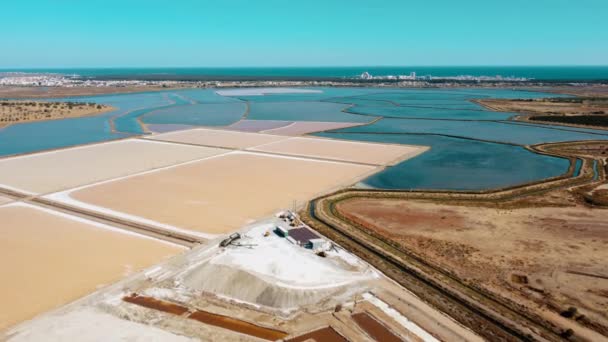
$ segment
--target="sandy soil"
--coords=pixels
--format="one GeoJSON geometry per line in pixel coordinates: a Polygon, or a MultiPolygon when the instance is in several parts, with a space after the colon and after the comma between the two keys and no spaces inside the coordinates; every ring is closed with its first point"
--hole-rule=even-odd
{"type": "Polygon", "coordinates": [[[119,87],[26,87],[0,86],[0,98],[53,98],[75,96],[83,96],[109,94],[122,93],[131,93],[153,91],[160,91],[172,89],[173,88],[164,88],[157,86],[141,86],[119,87]]]}
{"type": "Polygon", "coordinates": [[[317,194],[334,189],[340,185],[351,184],[361,177],[373,171],[373,167],[341,163],[313,161],[298,158],[278,157],[239,152],[234,152],[229,154],[186,165],[145,174],[82,189],[70,194],[73,199],[181,228],[213,234],[230,232],[252,221],[268,215],[279,209],[292,206],[293,201],[297,200],[300,204],[317,194]]]}
{"type": "Polygon", "coordinates": [[[273,134],[292,136],[297,136],[302,135],[329,130],[351,127],[363,125],[360,123],[335,122],[295,122],[291,124],[286,126],[268,130],[262,132],[273,134]]]}
{"type": "Polygon", "coordinates": [[[151,136],[148,138],[150,139],[183,143],[198,145],[222,147],[237,149],[247,148],[286,139],[284,137],[253,133],[230,131],[207,129],[195,129],[193,130],[181,131],[151,136]]]}
{"type": "Polygon", "coordinates": [[[98,144],[22,156],[0,159],[0,184],[34,193],[47,193],[75,187],[99,181],[127,175],[174,164],[202,158],[227,152],[226,150],[156,142],[143,140],[125,140],[114,142],[98,144]]]}
{"type": "Polygon", "coordinates": [[[399,161],[405,160],[425,151],[427,147],[400,145],[380,144],[312,138],[297,137],[253,148],[252,150],[308,157],[321,158],[360,163],[364,163],[378,165],[392,165],[399,161]]]}
{"type": "Polygon", "coordinates": [[[109,106],[91,103],[44,102],[24,101],[0,101],[0,125],[7,125],[17,123],[73,118],[99,114],[113,110],[114,108],[109,106]]]}
{"type": "Polygon", "coordinates": [[[505,210],[446,205],[417,201],[366,199],[353,199],[339,203],[339,210],[370,228],[396,241],[424,258],[455,272],[462,278],[479,284],[502,296],[530,305],[530,300],[559,312],[571,307],[595,322],[608,323],[608,264],[608,223],[606,211],[581,207],[559,208],[537,208],[505,210]]]}
{"type": "Polygon", "coordinates": [[[112,283],[134,272],[157,263],[161,260],[184,251],[182,247],[128,233],[89,221],[23,204],[11,204],[0,207],[0,267],[6,275],[0,283],[0,300],[3,304],[0,310],[0,330],[32,317],[40,313],[67,303],[94,291],[97,287],[112,283]]]}

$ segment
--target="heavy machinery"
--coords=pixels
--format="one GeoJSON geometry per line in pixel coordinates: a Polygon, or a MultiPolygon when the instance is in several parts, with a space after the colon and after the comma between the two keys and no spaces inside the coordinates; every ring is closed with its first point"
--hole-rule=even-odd
{"type": "Polygon", "coordinates": [[[231,244],[242,237],[241,236],[239,233],[233,233],[227,238],[221,241],[220,244],[221,247],[225,247],[231,244]]]}

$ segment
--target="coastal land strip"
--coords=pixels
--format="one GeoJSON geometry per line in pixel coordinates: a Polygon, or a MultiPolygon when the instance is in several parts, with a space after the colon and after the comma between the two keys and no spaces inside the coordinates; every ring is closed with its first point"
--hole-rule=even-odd
{"type": "Polygon", "coordinates": [[[478,99],[472,101],[491,110],[501,112],[515,112],[521,114],[514,119],[521,121],[546,124],[599,129],[608,129],[608,96],[603,97],[578,97],[566,98],[562,97],[556,98],[524,99],[478,99]]]}
{"type": "MultiPolygon", "coordinates": [[[[405,89],[409,88],[426,89],[451,89],[455,88],[482,89],[506,89],[555,93],[579,96],[606,96],[608,92],[608,84],[603,83],[574,85],[559,83],[549,86],[545,83],[529,82],[505,83],[497,82],[479,83],[459,82],[421,83],[403,82],[366,82],[354,80],[343,80],[337,79],[332,81],[298,80],[275,80],[271,81],[259,80],[236,80],[164,81],[135,81],[142,84],[137,84],[92,86],[88,85],[58,86],[34,86],[28,85],[18,86],[8,85],[0,86],[0,99],[5,98],[17,99],[54,98],[116,94],[124,94],[198,88],[226,88],[229,95],[233,88],[237,95],[240,88],[257,88],[263,92],[276,93],[281,91],[270,91],[278,88],[321,87],[388,88],[405,89]]],[[[249,94],[253,91],[244,89],[242,94],[249,94]]],[[[253,94],[260,95],[255,90],[253,94]]]]}
{"type": "Polygon", "coordinates": [[[183,88],[179,86],[164,87],[156,86],[127,86],[123,87],[113,86],[96,87],[88,86],[64,87],[44,87],[22,86],[0,86],[0,98],[8,98],[13,99],[17,98],[24,99],[51,98],[59,98],[77,96],[90,96],[114,94],[123,94],[144,92],[157,91],[163,91],[183,88]]]}
{"type": "Polygon", "coordinates": [[[12,124],[73,118],[96,115],[108,112],[116,109],[106,105],[92,103],[72,102],[28,101],[16,101],[0,100],[0,127],[7,126],[12,124]]]}

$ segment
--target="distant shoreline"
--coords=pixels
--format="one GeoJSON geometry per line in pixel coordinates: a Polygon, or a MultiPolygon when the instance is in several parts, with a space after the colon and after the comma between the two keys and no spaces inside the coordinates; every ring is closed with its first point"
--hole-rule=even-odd
{"type": "Polygon", "coordinates": [[[254,68],[219,69],[205,68],[127,69],[85,69],[23,70],[0,71],[0,98],[24,98],[86,96],[108,94],[130,93],[187,88],[298,87],[367,87],[390,88],[503,88],[507,89],[540,88],[557,88],[608,87],[608,65],[607,67],[519,68],[468,68],[464,67],[442,68],[419,68],[422,72],[412,71],[406,75],[407,68],[254,68]],[[362,70],[371,70],[358,74],[362,70]]]}
{"type": "Polygon", "coordinates": [[[444,78],[468,75],[472,77],[495,77],[499,75],[506,78],[518,78],[533,79],[539,82],[595,82],[608,81],[608,66],[453,66],[370,66],[360,65],[358,66],[277,67],[118,67],[58,68],[26,68],[0,69],[0,77],[6,72],[21,72],[31,74],[50,74],[71,76],[75,75],[83,79],[92,80],[165,80],[194,81],[250,81],[254,80],[281,81],[330,81],[354,79],[365,73],[378,77],[383,77],[415,74],[419,77],[424,78],[430,76],[444,78]]]}
{"type": "Polygon", "coordinates": [[[448,82],[434,84],[411,82],[376,82],[372,83],[356,82],[291,81],[231,81],[227,82],[215,81],[207,82],[154,82],[147,84],[124,86],[24,86],[0,86],[0,99],[25,99],[94,96],[112,94],[125,94],[174,90],[198,88],[257,88],[302,87],[362,87],[396,89],[418,88],[423,89],[450,89],[454,88],[483,89],[515,89],[528,91],[551,92],[559,94],[596,96],[594,95],[605,96],[608,92],[608,83],[596,83],[572,84],[568,83],[552,84],[533,82],[520,82],[516,84],[501,82],[468,83],[448,82]]]}
{"type": "Polygon", "coordinates": [[[113,94],[127,94],[180,89],[185,87],[167,87],[151,86],[129,87],[46,87],[24,86],[20,87],[12,86],[0,86],[0,99],[32,99],[55,98],[64,98],[93,96],[97,96],[113,94]]]}
{"type": "MultiPolygon", "coordinates": [[[[321,82],[354,83],[368,85],[383,83],[391,83],[396,84],[403,81],[399,79],[389,79],[385,78],[377,79],[363,79],[356,77],[309,76],[275,76],[221,75],[171,75],[165,74],[161,75],[153,74],[142,75],[121,74],[117,75],[103,75],[83,78],[83,79],[101,81],[166,81],[189,82],[203,82],[222,81],[224,82],[279,81],[321,82]]],[[[449,79],[450,76],[432,76],[439,79],[428,80],[423,78],[412,82],[435,84],[456,83],[463,84],[481,84],[504,83],[521,85],[530,84],[564,84],[579,83],[600,84],[604,83],[608,84],[608,77],[599,79],[573,78],[544,79],[538,78],[522,81],[491,80],[487,81],[459,80],[449,79]]]]}

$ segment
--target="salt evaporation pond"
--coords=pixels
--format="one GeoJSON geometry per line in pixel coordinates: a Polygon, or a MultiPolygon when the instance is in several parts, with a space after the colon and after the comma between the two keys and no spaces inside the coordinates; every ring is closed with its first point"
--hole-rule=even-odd
{"type": "MultiPolygon", "coordinates": [[[[326,121],[349,122],[370,122],[375,118],[358,115],[355,115],[343,112],[348,106],[343,104],[339,104],[327,102],[310,101],[312,102],[252,102],[250,105],[250,111],[248,119],[257,120],[274,120],[297,121],[326,121]]],[[[278,98],[278,95],[272,95],[278,98]]]]}
{"type": "Polygon", "coordinates": [[[393,119],[381,119],[374,124],[343,129],[339,132],[358,133],[376,133],[385,135],[406,133],[443,135],[511,144],[528,145],[550,142],[555,142],[573,140],[587,140],[608,139],[608,131],[596,131],[588,130],[584,131],[572,130],[535,125],[515,125],[503,122],[471,121],[426,120],[422,119],[413,120],[393,119]]]}
{"type": "Polygon", "coordinates": [[[608,131],[562,127],[506,121],[515,114],[490,111],[470,100],[480,98],[522,98],[555,97],[562,95],[502,89],[405,89],[383,88],[311,88],[322,92],[269,94],[261,96],[221,96],[212,89],[190,89],[143,93],[72,98],[68,100],[108,104],[115,107],[115,111],[92,117],[13,125],[0,130],[0,156],[37,151],[114,139],[132,135],[144,134],[143,123],[158,127],[226,126],[236,123],[242,118],[264,121],[321,121],[330,122],[375,123],[316,134],[320,136],[341,139],[424,145],[431,146],[431,150],[415,158],[386,169],[362,182],[367,186],[388,189],[432,189],[477,190],[510,186],[561,175],[568,171],[569,162],[565,159],[535,154],[525,149],[524,145],[563,141],[608,139],[608,131]]]}
{"type": "Polygon", "coordinates": [[[240,120],[247,110],[247,105],[241,101],[234,103],[225,103],[195,104],[183,106],[174,106],[162,109],[151,111],[147,113],[143,116],[143,121],[148,124],[178,124],[208,126],[224,126],[232,124],[240,120]]]}
{"type": "Polygon", "coordinates": [[[76,145],[103,141],[116,139],[126,136],[123,134],[112,133],[107,118],[102,116],[88,118],[70,119],[32,123],[13,125],[0,130],[0,155],[4,156],[9,155],[31,152],[76,145]]]}
{"type": "Polygon", "coordinates": [[[357,106],[348,110],[350,113],[354,113],[373,116],[375,117],[380,116],[387,118],[399,118],[440,119],[449,120],[453,119],[466,120],[505,120],[513,116],[513,113],[490,112],[483,110],[476,110],[457,108],[438,108],[420,107],[414,106],[410,107],[400,106],[384,106],[380,107],[372,106],[357,106]]]}
{"type": "Polygon", "coordinates": [[[422,189],[475,190],[491,189],[531,182],[541,179],[560,175],[566,172],[569,166],[569,160],[536,154],[527,150],[523,147],[439,136],[415,135],[352,134],[346,133],[320,133],[315,135],[341,139],[382,142],[389,143],[425,145],[430,146],[430,150],[414,158],[387,169],[366,179],[363,183],[369,187],[388,189],[422,189]]]}

